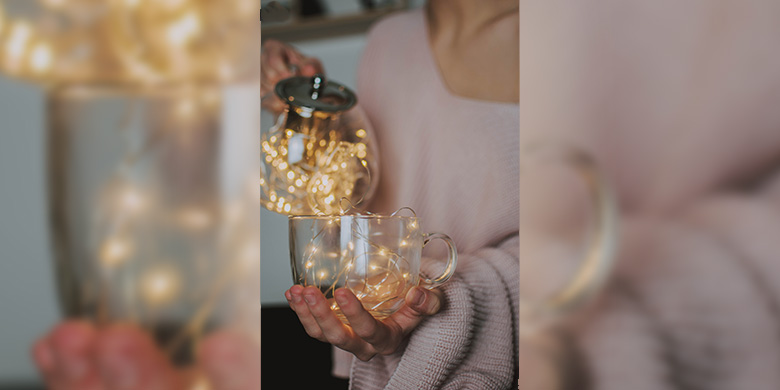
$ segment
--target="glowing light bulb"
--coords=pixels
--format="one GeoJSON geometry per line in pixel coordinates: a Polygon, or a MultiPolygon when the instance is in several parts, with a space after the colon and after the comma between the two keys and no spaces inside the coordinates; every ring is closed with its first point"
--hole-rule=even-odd
{"type": "Polygon", "coordinates": [[[162,266],[151,270],[146,273],[141,280],[141,293],[146,302],[154,306],[167,304],[175,298],[179,291],[179,275],[175,270],[169,267],[162,266]]]}
{"type": "Polygon", "coordinates": [[[314,264],[310,261],[306,263],[305,266],[306,269],[310,269],[313,265],[314,264]]]}
{"type": "Polygon", "coordinates": [[[110,238],[102,245],[100,252],[100,260],[105,266],[112,267],[118,266],[128,258],[131,252],[131,248],[128,242],[125,240],[117,238],[110,238]]]}
{"type": "Polygon", "coordinates": [[[16,68],[25,52],[32,34],[32,29],[29,23],[25,21],[17,21],[10,26],[10,30],[5,48],[5,55],[10,67],[16,68]]]}
{"type": "Polygon", "coordinates": [[[188,43],[201,29],[201,20],[195,12],[188,12],[188,13],[173,23],[168,27],[167,34],[168,41],[174,46],[182,46],[188,43]]]}
{"type": "Polygon", "coordinates": [[[145,205],[145,201],[143,195],[137,190],[128,186],[121,194],[119,199],[121,207],[128,211],[135,212],[142,211],[145,205]]]}
{"type": "Polygon", "coordinates": [[[356,131],[356,136],[360,138],[364,138],[366,135],[366,131],[364,129],[360,129],[356,131]]]}
{"type": "Polygon", "coordinates": [[[42,73],[46,72],[51,69],[52,61],[52,55],[51,48],[47,44],[43,43],[38,43],[33,49],[31,55],[31,59],[30,64],[33,71],[37,73],[42,73]]]}

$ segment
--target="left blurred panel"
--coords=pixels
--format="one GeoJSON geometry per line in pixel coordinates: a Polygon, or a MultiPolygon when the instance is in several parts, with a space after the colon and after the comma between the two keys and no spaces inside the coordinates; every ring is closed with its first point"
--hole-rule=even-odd
{"type": "Polygon", "coordinates": [[[260,0],[104,0],[0,1],[0,217],[0,390],[58,388],[101,389],[229,390],[260,389],[260,245],[259,162],[260,95],[259,90],[260,0]]]}

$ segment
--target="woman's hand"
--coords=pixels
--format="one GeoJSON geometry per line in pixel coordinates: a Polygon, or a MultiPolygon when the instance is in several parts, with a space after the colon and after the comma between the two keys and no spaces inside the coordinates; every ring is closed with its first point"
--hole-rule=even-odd
{"type": "Polygon", "coordinates": [[[83,321],[68,321],[58,325],[48,334],[40,339],[32,348],[33,357],[49,389],[56,390],[188,390],[199,380],[208,380],[216,390],[255,390],[260,388],[260,348],[240,334],[229,332],[217,332],[204,339],[200,347],[197,365],[189,369],[179,369],[173,366],[147,333],[131,325],[115,325],[102,329],[83,321]]]}
{"type": "Polygon", "coordinates": [[[335,299],[351,326],[343,324],[335,315],[320,290],[311,286],[305,288],[299,285],[294,285],[284,293],[290,306],[296,313],[300,321],[309,335],[321,341],[330,343],[353,354],[361,360],[367,361],[377,354],[390,354],[398,350],[407,335],[427,316],[435,314],[440,310],[443,302],[443,293],[439,290],[429,290],[419,287],[412,288],[406,295],[406,304],[390,317],[382,321],[376,320],[362,307],[361,303],[352,292],[344,288],[337,289],[334,293],[335,299]]]}
{"type": "Polygon", "coordinates": [[[279,113],[284,109],[285,103],[275,95],[274,90],[275,85],[281,80],[293,76],[312,76],[319,73],[324,73],[324,69],[321,63],[318,59],[311,57],[306,57],[292,47],[279,41],[273,40],[268,40],[263,44],[261,58],[261,85],[262,107],[274,113],[279,113]]]}

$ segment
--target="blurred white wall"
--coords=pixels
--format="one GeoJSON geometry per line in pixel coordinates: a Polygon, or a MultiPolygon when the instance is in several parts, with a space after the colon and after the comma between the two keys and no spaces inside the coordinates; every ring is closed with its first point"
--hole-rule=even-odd
{"type": "Polygon", "coordinates": [[[24,380],[34,380],[37,376],[29,356],[29,347],[35,338],[47,331],[59,316],[54,292],[48,231],[48,221],[46,201],[45,161],[44,104],[42,89],[34,86],[0,77],[0,383],[24,380]]]}

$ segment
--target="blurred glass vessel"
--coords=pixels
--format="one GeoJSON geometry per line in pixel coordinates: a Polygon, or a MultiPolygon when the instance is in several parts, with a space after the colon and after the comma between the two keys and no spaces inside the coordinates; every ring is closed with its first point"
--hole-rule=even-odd
{"type": "Polygon", "coordinates": [[[318,75],[312,77],[293,77],[280,81],[275,88],[276,95],[288,105],[269,131],[261,136],[262,156],[261,200],[267,209],[288,215],[335,214],[339,213],[342,197],[355,206],[371,198],[378,184],[379,160],[374,134],[364,113],[357,104],[357,98],[353,92],[341,84],[325,80],[324,76],[318,75]]]}
{"type": "Polygon", "coordinates": [[[64,316],[94,319],[97,323],[132,322],[150,331],[176,364],[189,364],[200,339],[210,331],[225,327],[244,329],[259,338],[259,206],[257,186],[259,106],[256,84],[223,87],[177,87],[133,88],[125,86],[61,86],[48,91],[49,196],[56,276],[64,316]]]}

